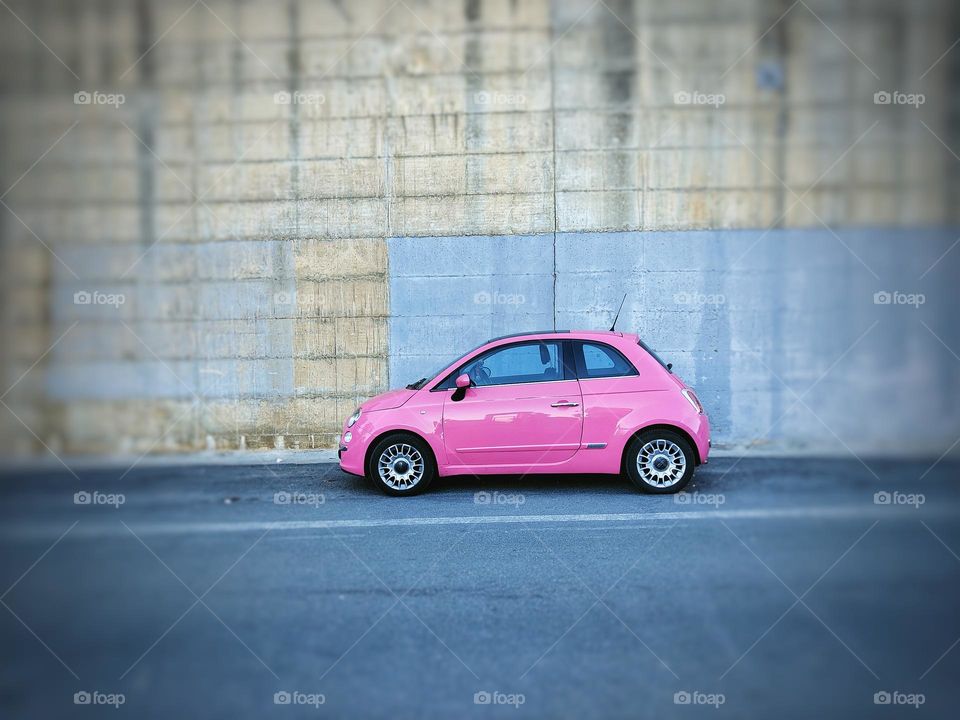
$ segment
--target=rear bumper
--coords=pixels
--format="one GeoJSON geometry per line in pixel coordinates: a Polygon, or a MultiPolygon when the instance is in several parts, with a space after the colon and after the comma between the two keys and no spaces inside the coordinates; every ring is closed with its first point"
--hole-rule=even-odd
{"type": "Polygon", "coordinates": [[[710,425],[709,420],[706,414],[698,415],[699,422],[692,433],[697,449],[701,464],[707,464],[709,457],[709,453],[711,448],[710,425]]]}

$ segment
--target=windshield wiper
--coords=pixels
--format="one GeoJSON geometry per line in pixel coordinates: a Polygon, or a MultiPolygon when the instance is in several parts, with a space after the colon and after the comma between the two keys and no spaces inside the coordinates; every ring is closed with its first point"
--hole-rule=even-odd
{"type": "Polygon", "coordinates": [[[428,378],[422,378],[417,381],[406,386],[406,389],[419,390],[426,382],[428,378]]]}

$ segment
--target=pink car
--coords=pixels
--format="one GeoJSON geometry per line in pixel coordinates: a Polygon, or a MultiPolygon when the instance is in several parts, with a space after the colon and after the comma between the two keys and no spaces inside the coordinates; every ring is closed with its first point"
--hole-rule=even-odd
{"type": "Polygon", "coordinates": [[[688,484],[697,465],[707,462],[710,445],[709,421],[695,393],[635,335],[612,331],[530,332],[493,339],[450,364],[431,377],[372,398],[346,420],[339,446],[340,467],[347,472],[368,477],[389,495],[411,495],[425,490],[436,476],[547,473],[624,473],[642,490],[653,493],[678,492],[688,484]]]}

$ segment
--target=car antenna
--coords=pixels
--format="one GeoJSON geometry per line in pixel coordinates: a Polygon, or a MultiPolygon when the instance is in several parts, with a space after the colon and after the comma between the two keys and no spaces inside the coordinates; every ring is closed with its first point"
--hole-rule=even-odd
{"type": "Polygon", "coordinates": [[[611,332],[615,330],[615,327],[627,295],[625,292],[622,300],[615,317],[610,329],[611,332]]]}

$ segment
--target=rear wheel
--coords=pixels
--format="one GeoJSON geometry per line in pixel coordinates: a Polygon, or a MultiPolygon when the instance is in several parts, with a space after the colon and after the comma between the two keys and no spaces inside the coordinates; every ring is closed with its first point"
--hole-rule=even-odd
{"type": "Polygon", "coordinates": [[[425,441],[415,436],[406,434],[394,434],[385,437],[376,443],[370,454],[367,469],[367,477],[378,487],[387,494],[397,496],[413,495],[425,491],[437,473],[432,454],[425,441]]]}
{"type": "Polygon", "coordinates": [[[695,467],[695,455],[689,441],[677,432],[665,429],[645,431],[631,441],[625,457],[625,469],[630,480],[640,489],[646,492],[658,494],[675,493],[680,491],[688,484],[694,473],[695,467]]]}

